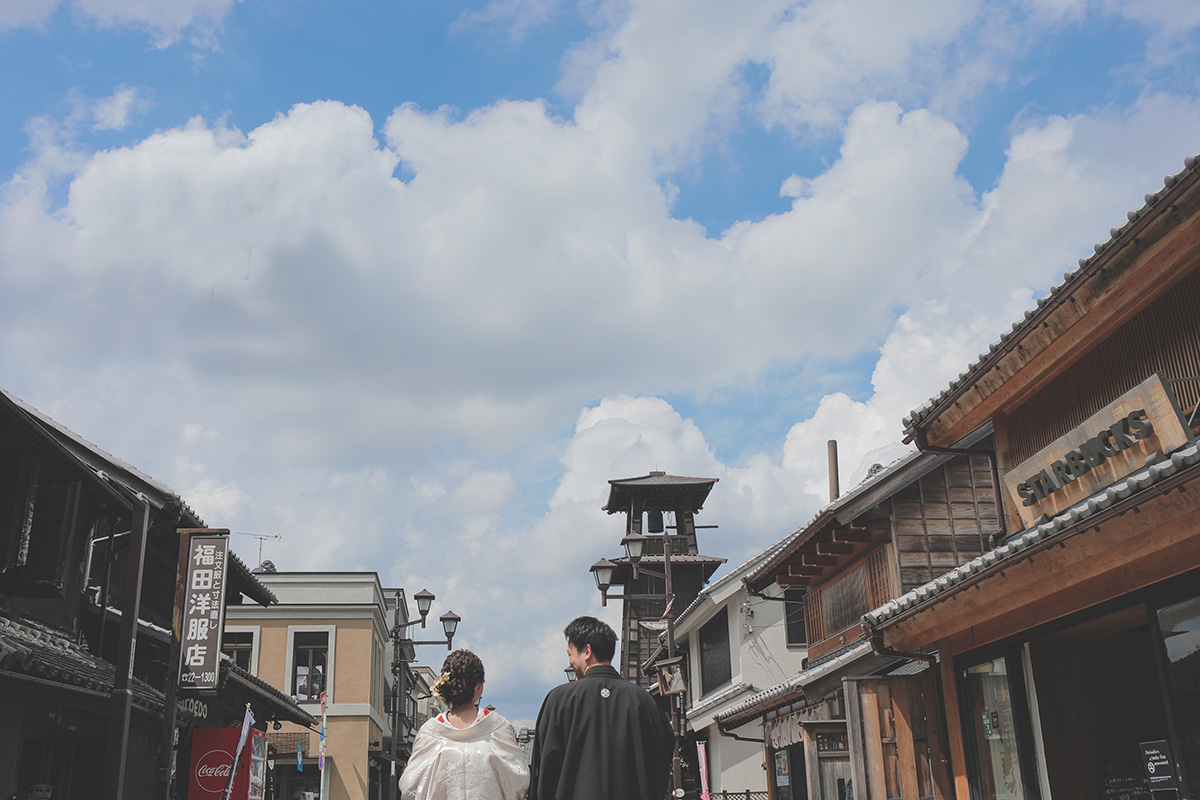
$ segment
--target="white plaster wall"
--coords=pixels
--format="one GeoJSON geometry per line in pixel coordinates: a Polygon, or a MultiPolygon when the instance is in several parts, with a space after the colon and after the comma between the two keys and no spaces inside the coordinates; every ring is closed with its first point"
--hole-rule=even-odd
{"type": "MultiPolygon", "coordinates": [[[[765,791],[767,787],[767,775],[762,766],[764,759],[762,744],[740,741],[720,735],[714,726],[709,729],[708,751],[711,786],[712,791],[740,792],[748,789],[752,791],[765,791]]],[[[751,729],[756,726],[745,726],[745,730],[738,733],[744,736],[754,735],[751,729]]]]}
{"type": "MultiPolygon", "coordinates": [[[[760,690],[769,688],[799,673],[807,651],[807,647],[788,647],[786,639],[785,612],[786,604],[778,601],[767,601],[749,596],[743,586],[732,601],[731,635],[741,638],[738,648],[741,667],[740,680],[751,684],[760,690]]],[[[773,586],[771,594],[779,590],[773,586]]]]}

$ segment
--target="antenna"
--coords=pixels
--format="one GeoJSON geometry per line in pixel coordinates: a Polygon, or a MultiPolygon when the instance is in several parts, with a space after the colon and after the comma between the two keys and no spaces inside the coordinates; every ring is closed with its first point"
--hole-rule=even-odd
{"type": "Polygon", "coordinates": [[[263,542],[266,540],[280,541],[283,537],[279,534],[260,534],[245,532],[235,532],[238,535],[242,535],[254,537],[258,540],[258,560],[256,565],[262,563],[262,552],[263,542]]]}

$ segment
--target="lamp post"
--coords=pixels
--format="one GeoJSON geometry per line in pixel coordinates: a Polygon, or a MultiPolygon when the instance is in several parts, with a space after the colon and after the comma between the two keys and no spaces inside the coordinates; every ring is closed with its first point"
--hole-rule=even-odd
{"type": "Polygon", "coordinates": [[[394,682],[391,753],[392,772],[388,794],[389,800],[396,800],[399,775],[397,771],[399,737],[404,726],[406,688],[405,683],[409,664],[415,661],[415,645],[446,645],[448,651],[452,649],[452,639],[462,618],[450,611],[439,617],[446,640],[416,641],[403,635],[405,629],[417,624],[425,628],[427,618],[435,596],[425,589],[415,593],[413,597],[417,604],[419,619],[404,623],[400,622],[400,604],[403,594],[403,589],[397,589],[394,623],[391,633],[393,648],[392,671],[394,682]]]}

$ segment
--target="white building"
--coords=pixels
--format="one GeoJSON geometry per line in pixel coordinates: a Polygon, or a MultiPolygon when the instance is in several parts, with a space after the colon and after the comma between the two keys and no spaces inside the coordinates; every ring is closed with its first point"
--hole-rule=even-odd
{"type": "Polygon", "coordinates": [[[688,654],[687,725],[698,744],[706,751],[710,792],[767,792],[768,775],[765,767],[760,725],[750,724],[741,729],[720,731],[713,716],[764,688],[777,684],[800,671],[807,652],[804,633],[803,590],[786,596],[775,587],[769,598],[749,594],[742,580],[777,550],[776,544],[705,588],[688,608],[674,621],[676,648],[688,654]]]}

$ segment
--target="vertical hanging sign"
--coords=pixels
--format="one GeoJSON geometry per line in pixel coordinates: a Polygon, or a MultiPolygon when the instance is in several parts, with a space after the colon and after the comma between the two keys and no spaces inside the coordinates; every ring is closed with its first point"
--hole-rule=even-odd
{"type": "Polygon", "coordinates": [[[224,611],[225,584],[227,575],[228,536],[193,536],[190,541],[180,637],[181,650],[180,687],[202,690],[217,689],[224,611]]]}
{"type": "Polygon", "coordinates": [[[318,768],[322,771],[325,767],[326,745],[326,726],[327,722],[326,701],[326,693],[322,692],[320,696],[321,708],[321,718],[319,744],[318,768]]]}

